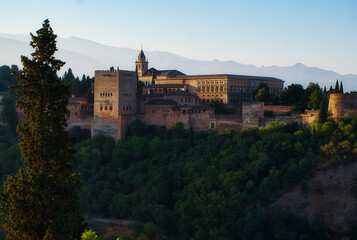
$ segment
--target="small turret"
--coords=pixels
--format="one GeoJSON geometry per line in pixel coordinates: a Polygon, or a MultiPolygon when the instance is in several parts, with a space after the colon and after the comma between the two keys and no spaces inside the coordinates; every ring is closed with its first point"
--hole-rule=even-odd
{"type": "Polygon", "coordinates": [[[146,73],[146,72],[148,69],[148,61],[147,61],[144,53],[142,49],[141,50],[138,57],[137,61],[135,62],[136,66],[136,70],[139,77],[146,73]]]}

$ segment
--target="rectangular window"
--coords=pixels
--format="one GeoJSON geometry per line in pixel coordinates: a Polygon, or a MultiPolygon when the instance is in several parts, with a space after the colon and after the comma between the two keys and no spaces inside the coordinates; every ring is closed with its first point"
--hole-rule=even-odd
{"type": "Polygon", "coordinates": [[[109,109],[110,110],[112,111],[112,106],[110,106],[109,109]]]}
{"type": "Polygon", "coordinates": [[[100,105],[100,111],[104,110],[103,109],[102,105],[101,107],[100,105]]]}
{"type": "Polygon", "coordinates": [[[108,108],[109,107],[105,106],[105,110],[108,110],[108,108]]]}

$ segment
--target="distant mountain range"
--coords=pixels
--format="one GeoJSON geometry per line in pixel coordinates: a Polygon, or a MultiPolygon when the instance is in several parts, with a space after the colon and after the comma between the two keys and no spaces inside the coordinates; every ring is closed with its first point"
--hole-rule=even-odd
{"type": "MultiPolygon", "coordinates": [[[[196,60],[182,57],[171,53],[156,51],[144,51],[149,61],[149,67],[154,67],[158,69],[176,69],[187,74],[236,74],[245,75],[268,76],[279,78],[285,81],[285,86],[295,83],[301,84],[306,87],[309,82],[317,82],[322,86],[330,87],[330,85],[334,86],[336,80],[343,81],[345,91],[357,91],[357,75],[352,74],[342,75],[336,72],[313,67],[308,67],[301,63],[298,63],[292,66],[266,66],[259,67],[252,65],[248,65],[232,61],[222,61],[216,60],[210,61],[196,60]]],[[[67,38],[58,38],[58,48],[57,57],[67,63],[60,74],[69,68],[72,68],[74,74],[80,76],[83,74],[93,76],[95,70],[99,70],[108,69],[112,66],[128,70],[134,70],[135,66],[134,62],[139,54],[139,50],[126,48],[107,46],[90,40],[74,37],[67,38]]],[[[20,55],[30,56],[33,50],[29,45],[30,37],[25,35],[0,34],[0,65],[7,65],[16,64],[21,68],[20,55]]]]}

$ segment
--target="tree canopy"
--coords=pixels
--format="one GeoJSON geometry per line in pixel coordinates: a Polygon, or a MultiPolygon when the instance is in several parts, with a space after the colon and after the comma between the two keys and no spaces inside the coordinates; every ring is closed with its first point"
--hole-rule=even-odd
{"type": "Polygon", "coordinates": [[[25,123],[17,129],[21,137],[19,145],[22,157],[23,167],[15,175],[7,177],[4,185],[4,189],[0,194],[0,212],[2,225],[8,231],[7,239],[26,239],[30,240],[49,239],[63,240],[68,239],[79,239],[82,232],[82,218],[79,213],[79,204],[77,194],[80,185],[78,175],[73,173],[74,153],[66,130],[65,132],[67,107],[67,87],[61,83],[56,73],[65,63],[53,57],[56,51],[56,36],[49,24],[49,20],[45,20],[36,35],[31,34],[32,40],[29,44],[36,50],[32,54],[32,59],[22,56],[23,69],[15,75],[19,85],[13,87],[19,96],[17,104],[25,113],[25,123]]]}

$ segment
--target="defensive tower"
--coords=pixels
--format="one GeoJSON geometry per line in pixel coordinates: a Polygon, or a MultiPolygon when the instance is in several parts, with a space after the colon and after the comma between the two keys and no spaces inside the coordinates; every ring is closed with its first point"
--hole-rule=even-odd
{"type": "Polygon", "coordinates": [[[122,119],[125,119],[136,114],[137,106],[137,98],[136,94],[137,88],[137,76],[134,71],[116,70],[113,69],[108,71],[95,71],[94,94],[94,118],[92,124],[92,135],[99,134],[99,133],[111,136],[115,139],[121,138],[124,133],[121,129],[126,126],[126,122],[123,123],[122,119]]]}

